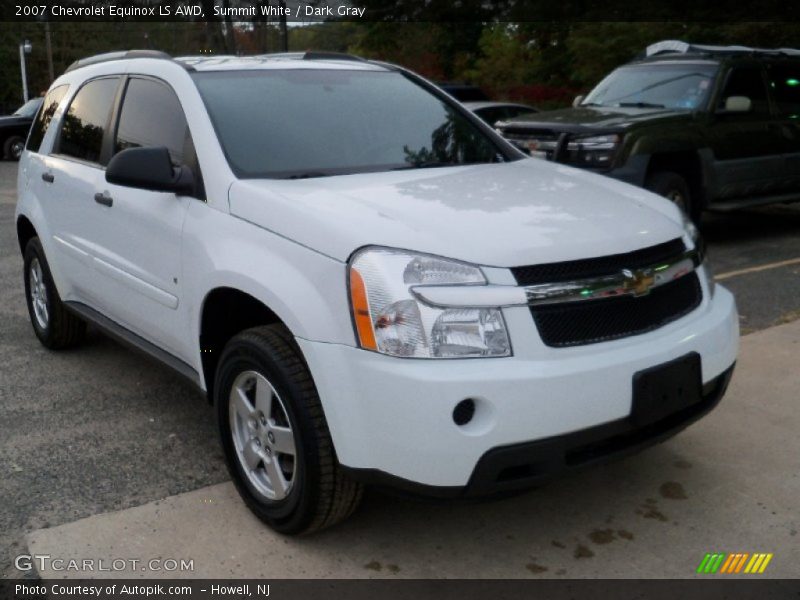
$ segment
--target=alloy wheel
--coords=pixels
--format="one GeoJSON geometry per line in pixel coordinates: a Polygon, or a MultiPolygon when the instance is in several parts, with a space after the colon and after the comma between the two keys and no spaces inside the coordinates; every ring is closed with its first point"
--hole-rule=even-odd
{"type": "Polygon", "coordinates": [[[49,320],[48,295],[40,262],[37,258],[33,258],[30,263],[29,270],[29,283],[31,299],[34,314],[39,327],[43,330],[47,328],[49,320]]]}
{"type": "Polygon", "coordinates": [[[232,385],[229,401],[229,415],[231,432],[236,455],[250,485],[264,500],[273,501],[282,500],[288,496],[294,484],[297,466],[295,437],[284,403],[270,382],[258,372],[249,370],[239,374],[232,385]]]}

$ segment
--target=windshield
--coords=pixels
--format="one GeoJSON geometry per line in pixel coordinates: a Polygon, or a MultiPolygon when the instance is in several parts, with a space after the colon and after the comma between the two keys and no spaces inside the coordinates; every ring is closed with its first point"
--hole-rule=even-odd
{"type": "Polygon", "coordinates": [[[692,110],[705,106],[718,66],[714,64],[651,64],[620,67],[600,82],[582,103],[582,105],[616,107],[662,108],[692,110]]]}
{"type": "Polygon", "coordinates": [[[28,117],[33,118],[42,102],[42,98],[36,98],[30,100],[13,113],[16,116],[28,117]]]}
{"type": "Polygon", "coordinates": [[[230,164],[237,176],[245,178],[299,178],[386,170],[460,165],[504,161],[505,157],[491,139],[459,112],[402,74],[391,71],[361,71],[337,69],[278,69],[272,70],[206,72],[193,74],[230,164]]]}

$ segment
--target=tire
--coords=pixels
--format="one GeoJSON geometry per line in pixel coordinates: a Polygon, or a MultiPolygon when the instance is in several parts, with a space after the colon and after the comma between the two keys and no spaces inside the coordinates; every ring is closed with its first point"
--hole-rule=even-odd
{"type": "Polygon", "coordinates": [[[55,285],[39,239],[35,236],[27,244],[24,255],[24,278],[26,301],[30,318],[35,334],[44,346],[52,350],[63,349],[77,345],[84,339],[86,331],[86,323],[67,310],[60,297],[55,285]]]}
{"type": "Polygon", "coordinates": [[[690,187],[684,177],[677,173],[669,171],[660,171],[652,174],[648,177],[645,186],[648,190],[665,197],[680,207],[695,223],[699,223],[700,213],[700,209],[696,200],[692,196],[690,187]]]}
{"type": "Polygon", "coordinates": [[[25,140],[19,136],[12,136],[5,141],[4,146],[4,156],[11,160],[19,161],[23,150],[24,150],[25,140]]]}
{"type": "Polygon", "coordinates": [[[221,439],[228,469],[239,493],[252,512],[273,529],[284,534],[306,534],[334,525],[347,517],[357,508],[363,493],[362,486],[345,475],[339,465],[317,391],[307,366],[291,333],[280,324],[247,329],[230,340],[223,350],[216,372],[214,396],[221,439]]]}

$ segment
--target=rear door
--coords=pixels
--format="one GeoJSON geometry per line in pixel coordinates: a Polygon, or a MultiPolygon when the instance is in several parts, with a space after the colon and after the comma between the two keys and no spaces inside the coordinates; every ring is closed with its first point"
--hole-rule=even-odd
{"type": "Polygon", "coordinates": [[[722,89],[716,100],[716,105],[709,131],[715,169],[715,189],[712,193],[714,199],[724,200],[740,198],[765,196],[779,191],[783,176],[782,141],[777,119],[771,110],[764,72],[759,64],[749,64],[735,67],[728,72],[722,89]],[[749,98],[752,104],[751,111],[744,113],[723,113],[726,99],[734,96],[743,96],[749,98]]]}
{"type": "Polygon", "coordinates": [[[69,273],[62,268],[61,252],[53,249],[53,240],[50,231],[57,224],[50,214],[49,208],[55,200],[52,196],[52,173],[47,173],[46,152],[51,147],[54,133],[50,125],[69,88],[67,83],[49,90],[33,123],[25,147],[26,152],[19,166],[20,171],[18,181],[20,196],[30,195],[36,198],[44,213],[44,222],[38,224],[39,231],[51,271],[62,297],[68,293],[70,286],[69,273]]]}
{"type": "MultiPolygon", "coordinates": [[[[191,359],[186,349],[185,329],[177,316],[182,302],[181,294],[182,274],[181,266],[182,228],[189,203],[199,200],[170,193],[156,192],[110,184],[103,177],[96,181],[93,193],[104,199],[107,206],[97,206],[98,227],[94,237],[96,262],[95,266],[102,281],[98,294],[101,311],[113,316],[117,322],[174,355],[185,360],[191,359]]],[[[131,76],[125,83],[116,126],[112,133],[112,155],[128,148],[141,147],[166,147],[175,166],[186,164],[195,167],[194,149],[183,110],[175,92],[163,81],[143,76],[131,76]]]]}
{"type": "Polygon", "coordinates": [[[781,134],[784,156],[784,187],[787,192],[800,192],[800,59],[785,59],[769,63],[767,70],[769,84],[778,116],[778,122],[776,126],[781,134]]]}
{"type": "Polygon", "coordinates": [[[61,121],[61,126],[51,154],[45,158],[41,176],[44,187],[52,239],[62,269],[69,281],[69,287],[63,291],[65,300],[73,300],[94,306],[99,299],[99,284],[93,264],[100,224],[101,208],[94,199],[95,189],[104,176],[104,165],[107,161],[108,149],[107,134],[121,77],[113,76],[94,79],[84,83],[72,99],[61,121]]]}

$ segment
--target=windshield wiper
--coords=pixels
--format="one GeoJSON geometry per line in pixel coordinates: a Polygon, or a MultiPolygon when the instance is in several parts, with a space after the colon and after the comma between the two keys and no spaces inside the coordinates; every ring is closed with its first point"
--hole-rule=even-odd
{"type": "Polygon", "coordinates": [[[666,108],[663,104],[650,103],[646,102],[621,102],[616,105],[622,107],[650,108],[666,108]]]}
{"type": "Polygon", "coordinates": [[[411,163],[403,166],[392,168],[393,171],[413,169],[424,168],[434,168],[454,166],[464,166],[465,163],[460,163],[437,161],[421,161],[423,162],[411,163]]]}
{"type": "Polygon", "coordinates": [[[330,175],[329,173],[319,172],[301,172],[303,173],[298,173],[287,176],[286,179],[303,179],[312,178],[325,177],[330,175]]]}

